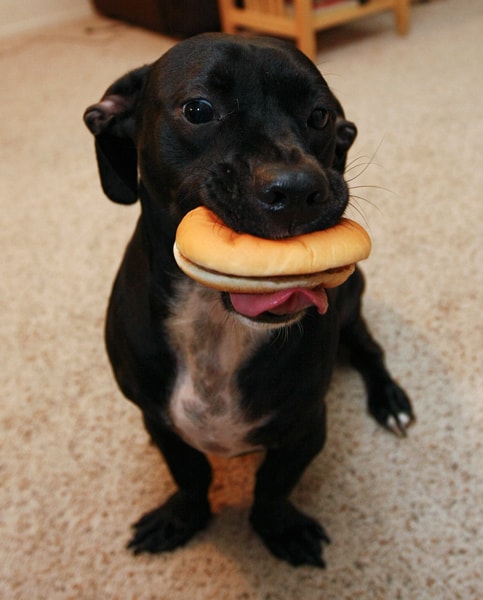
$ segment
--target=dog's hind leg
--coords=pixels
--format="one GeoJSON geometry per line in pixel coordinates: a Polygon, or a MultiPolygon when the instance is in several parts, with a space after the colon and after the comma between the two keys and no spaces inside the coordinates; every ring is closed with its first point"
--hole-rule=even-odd
{"type": "Polygon", "coordinates": [[[134,536],[127,545],[136,555],[143,552],[158,553],[172,550],[186,543],[199,531],[205,527],[210,519],[211,513],[208,498],[208,491],[211,481],[211,467],[204,455],[186,444],[174,434],[145,416],[146,427],[154,443],[159,447],[178,486],[178,490],[160,507],[144,515],[134,526],[134,536]]]}
{"type": "Polygon", "coordinates": [[[364,285],[362,274],[357,270],[349,281],[348,294],[342,298],[342,311],[346,313],[341,326],[341,343],[347,347],[351,364],[360,372],[364,380],[367,392],[368,410],[377,422],[397,435],[404,436],[408,427],[414,422],[415,418],[410,401],[405,391],[394,381],[385,364],[383,350],[370,333],[361,313],[361,296],[364,285]],[[346,312],[349,305],[351,312],[346,312]]]}

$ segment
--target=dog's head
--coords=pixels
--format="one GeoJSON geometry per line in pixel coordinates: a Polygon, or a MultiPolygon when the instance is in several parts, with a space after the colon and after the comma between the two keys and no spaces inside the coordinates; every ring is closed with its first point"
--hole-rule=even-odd
{"type": "Polygon", "coordinates": [[[330,227],[340,220],[348,201],[348,191],[343,176],[347,153],[356,135],[356,126],[345,119],[342,108],[315,65],[291,44],[270,38],[242,37],[219,34],[202,34],[176,45],[155,63],[130,72],[109,87],[100,102],[86,109],[85,122],[95,137],[100,176],[105,194],[116,202],[133,203],[140,196],[143,206],[171,223],[171,232],[188,211],[199,205],[206,205],[234,230],[268,238],[283,238],[330,227]]]}
{"type": "Polygon", "coordinates": [[[237,37],[220,34],[203,34],[178,44],[153,64],[130,72],[110,86],[101,101],[85,110],[85,122],[95,136],[101,181],[105,192],[112,200],[123,203],[134,203],[139,195],[145,195],[179,219],[189,210],[202,203],[211,208],[233,229],[269,238],[284,237],[328,227],[338,221],[347,204],[347,189],[342,178],[347,152],[356,135],[355,125],[345,120],[342,109],[316,67],[292,45],[274,39],[237,37]]]}

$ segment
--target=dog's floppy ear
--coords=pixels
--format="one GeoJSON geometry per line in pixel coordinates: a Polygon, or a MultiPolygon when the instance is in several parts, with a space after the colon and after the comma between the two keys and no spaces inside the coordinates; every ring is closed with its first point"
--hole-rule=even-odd
{"type": "Polygon", "coordinates": [[[343,173],[345,169],[348,151],[352,145],[357,135],[357,129],[355,124],[347,120],[343,116],[339,115],[336,118],[336,139],[335,154],[333,168],[342,173],[343,173]]]}
{"type": "Polygon", "coordinates": [[[137,201],[138,193],[137,154],[134,140],[136,125],[136,111],[138,104],[150,66],[148,65],[130,72],[111,85],[99,102],[87,108],[84,114],[84,121],[89,129],[95,136],[96,154],[101,182],[105,194],[113,201],[124,204],[131,204],[137,201]]]}

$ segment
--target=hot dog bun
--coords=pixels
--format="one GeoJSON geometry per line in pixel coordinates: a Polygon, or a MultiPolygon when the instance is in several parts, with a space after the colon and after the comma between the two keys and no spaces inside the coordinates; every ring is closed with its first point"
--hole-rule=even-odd
{"type": "Polygon", "coordinates": [[[179,266],[187,275],[209,287],[228,292],[261,293],[297,287],[314,288],[318,286],[335,287],[342,284],[354,271],[355,263],[368,257],[371,247],[371,241],[366,231],[354,221],[344,218],[335,226],[329,229],[280,240],[271,240],[236,232],[229,228],[211,211],[204,207],[198,207],[186,215],[178,227],[174,249],[174,256],[179,266]]]}

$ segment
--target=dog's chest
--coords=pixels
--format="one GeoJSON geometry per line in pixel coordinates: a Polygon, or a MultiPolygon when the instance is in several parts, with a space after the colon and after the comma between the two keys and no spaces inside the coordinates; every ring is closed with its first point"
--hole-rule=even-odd
{"type": "Polygon", "coordinates": [[[237,383],[237,375],[241,366],[267,336],[268,332],[254,330],[247,327],[225,310],[219,293],[190,282],[184,282],[179,287],[172,313],[167,323],[168,335],[175,350],[177,361],[177,375],[169,405],[169,416],[176,431],[185,441],[203,452],[230,455],[236,455],[258,449],[247,441],[249,433],[264,424],[266,420],[251,422],[247,420],[240,407],[240,394],[237,383]]]}

